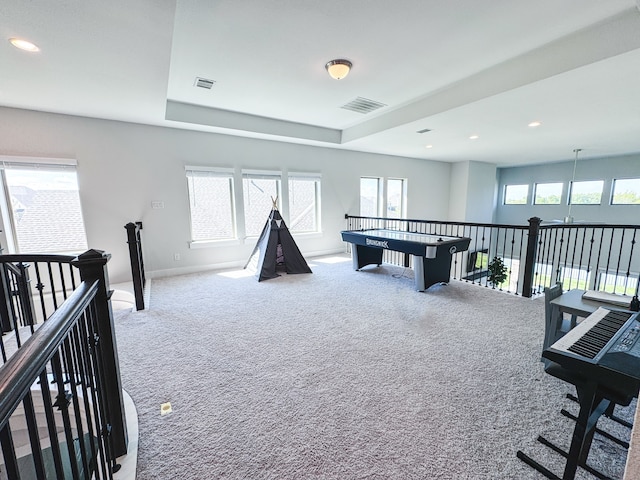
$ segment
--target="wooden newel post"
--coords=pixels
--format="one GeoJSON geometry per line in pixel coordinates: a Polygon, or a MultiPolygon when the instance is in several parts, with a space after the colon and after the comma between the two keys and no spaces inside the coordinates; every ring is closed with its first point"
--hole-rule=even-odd
{"type": "Polygon", "coordinates": [[[99,279],[98,289],[95,299],[95,310],[97,329],[101,348],[99,350],[104,371],[104,397],[107,404],[108,422],[111,427],[111,436],[114,456],[118,457],[127,453],[128,443],[128,435],[125,415],[114,323],[112,308],[110,298],[112,293],[109,289],[109,281],[107,265],[111,255],[99,250],[91,249],[78,256],[72,263],[79,269],[81,279],[89,283],[99,279]]]}
{"type": "Polygon", "coordinates": [[[144,303],[144,287],[146,282],[142,252],[140,233],[142,226],[142,222],[129,222],[125,227],[127,234],[127,241],[129,248],[130,259],[134,292],[136,306],[136,310],[142,310],[145,308],[144,303]]]}
{"type": "Polygon", "coordinates": [[[535,268],[535,261],[537,253],[538,239],[540,225],[542,220],[538,217],[533,217],[528,220],[529,224],[527,247],[525,258],[525,262],[522,295],[524,297],[532,297],[532,287],[534,282],[535,268]]]}

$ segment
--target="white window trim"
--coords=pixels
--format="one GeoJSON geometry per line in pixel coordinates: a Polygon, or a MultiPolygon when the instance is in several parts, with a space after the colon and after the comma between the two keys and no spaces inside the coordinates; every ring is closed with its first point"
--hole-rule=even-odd
{"type": "Polygon", "coordinates": [[[190,172],[207,174],[208,176],[234,177],[234,170],[230,168],[209,167],[191,166],[185,166],[185,170],[187,177],[190,172]]]}
{"type": "MultiPolygon", "coordinates": [[[[376,213],[375,217],[381,217],[384,213],[383,209],[385,208],[383,204],[385,196],[384,194],[384,190],[386,187],[385,177],[371,176],[364,175],[366,176],[360,176],[360,186],[359,199],[361,199],[362,192],[361,187],[362,183],[362,179],[369,179],[377,181],[377,192],[376,213]]],[[[362,205],[359,205],[360,210],[359,215],[361,215],[362,211],[362,205]]]]}
{"type": "Polygon", "coordinates": [[[277,179],[282,180],[282,172],[278,171],[258,170],[248,170],[242,169],[242,178],[248,178],[271,179],[277,179]]]}
{"type": "Polygon", "coordinates": [[[300,180],[321,181],[322,179],[322,174],[320,173],[308,172],[288,172],[288,177],[290,178],[294,178],[300,180]]]}
{"type": "Polygon", "coordinates": [[[33,157],[15,157],[0,155],[0,168],[18,168],[23,170],[28,169],[40,169],[45,170],[49,168],[59,169],[62,168],[68,168],[76,170],[79,162],[73,158],[55,158],[33,157]]]}
{"type": "Polygon", "coordinates": [[[235,239],[208,240],[202,240],[192,241],[194,240],[188,242],[188,247],[191,249],[197,249],[217,247],[234,246],[242,244],[239,239],[235,238],[235,239]]]}
{"type": "MultiPolygon", "coordinates": [[[[318,172],[287,172],[287,202],[290,194],[288,182],[290,180],[305,180],[319,182],[322,184],[322,174],[318,172]]],[[[305,232],[292,231],[296,236],[300,235],[310,237],[315,235],[322,236],[322,230],[321,203],[322,201],[320,191],[316,196],[316,205],[315,205],[317,221],[317,229],[313,231],[303,231],[305,232]]],[[[289,205],[287,205],[287,214],[289,214],[289,205]]],[[[289,218],[288,225],[291,219],[289,218]]]]}
{"type": "MultiPolygon", "coordinates": [[[[16,169],[25,170],[41,170],[45,171],[62,170],[70,170],[76,173],[77,179],[77,168],[78,164],[77,159],[69,158],[47,157],[13,156],[0,155],[0,170],[16,169]]],[[[5,248],[7,252],[15,253],[18,249],[13,213],[9,198],[9,192],[5,175],[3,171],[0,186],[0,214],[3,220],[4,238],[6,242],[5,248]]],[[[88,245],[86,226],[82,209],[82,202],[80,204],[85,239],[88,245]]],[[[78,252],[54,252],[59,254],[74,253],[78,252]]],[[[80,201],[80,190],[78,190],[79,199],[80,201]]]]}
{"type": "Polygon", "coordinates": [[[275,201],[280,211],[282,207],[283,171],[273,170],[242,169],[241,173],[242,187],[241,196],[242,202],[243,221],[244,235],[243,239],[245,243],[250,243],[255,242],[260,235],[262,231],[254,235],[247,234],[247,220],[244,202],[244,197],[245,193],[244,188],[244,179],[252,179],[275,180],[277,192],[275,201]]]}
{"type": "Polygon", "coordinates": [[[395,181],[402,181],[401,202],[401,215],[398,219],[407,218],[407,197],[408,179],[400,177],[387,177],[385,180],[384,210],[385,216],[388,212],[388,202],[389,198],[388,191],[388,183],[390,180],[395,181]]]}
{"type": "MultiPolygon", "coordinates": [[[[188,183],[190,176],[201,176],[227,178],[231,180],[231,208],[233,236],[232,238],[217,239],[197,240],[192,239],[188,241],[188,245],[189,249],[206,248],[217,246],[227,246],[240,244],[238,236],[237,211],[235,189],[235,170],[232,168],[204,166],[197,166],[185,165],[185,174],[188,183]]],[[[190,230],[189,235],[193,235],[191,221],[191,200],[189,190],[187,186],[187,192],[189,203],[189,214],[190,230]]]]}

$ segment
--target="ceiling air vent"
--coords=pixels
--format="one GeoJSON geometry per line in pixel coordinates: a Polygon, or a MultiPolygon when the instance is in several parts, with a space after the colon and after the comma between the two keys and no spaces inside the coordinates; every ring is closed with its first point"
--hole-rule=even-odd
{"type": "Polygon", "coordinates": [[[361,97],[357,97],[356,99],[342,106],[341,108],[359,113],[366,114],[383,107],[388,105],[361,97]]]}
{"type": "Polygon", "coordinates": [[[194,86],[207,89],[211,89],[215,81],[213,80],[208,79],[200,77],[196,77],[195,79],[194,86]]]}
{"type": "Polygon", "coordinates": [[[419,130],[415,133],[422,134],[432,131],[431,130],[431,129],[426,128],[424,129],[419,130]]]}

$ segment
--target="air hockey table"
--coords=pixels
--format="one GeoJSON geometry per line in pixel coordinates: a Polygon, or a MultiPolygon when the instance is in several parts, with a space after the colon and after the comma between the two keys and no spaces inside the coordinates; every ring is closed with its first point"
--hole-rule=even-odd
{"type": "Polygon", "coordinates": [[[353,269],[358,270],[367,265],[381,265],[384,250],[392,250],[412,255],[416,290],[423,291],[435,284],[444,283],[449,283],[452,257],[456,253],[468,250],[471,239],[467,237],[458,237],[408,232],[384,229],[370,229],[366,230],[346,230],[341,232],[343,241],[353,244],[352,253],[353,269]]]}

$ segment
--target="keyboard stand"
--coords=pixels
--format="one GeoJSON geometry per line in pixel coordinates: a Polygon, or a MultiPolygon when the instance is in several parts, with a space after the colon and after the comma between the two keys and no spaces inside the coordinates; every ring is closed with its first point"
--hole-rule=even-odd
{"type": "Polygon", "coordinates": [[[561,478],[525,454],[521,451],[517,451],[517,457],[548,478],[554,480],[573,480],[579,466],[598,478],[603,479],[610,478],[587,465],[587,459],[596,428],[597,420],[615,403],[603,395],[596,383],[590,382],[576,385],[580,410],[575,425],[569,450],[567,453],[540,435],[538,441],[566,458],[565,469],[561,478]]]}
{"type": "MultiPolygon", "coordinates": [[[[614,410],[615,409],[611,408],[604,412],[604,416],[621,425],[630,429],[634,428],[633,427],[633,423],[627,421],[619,417],[614,414],[614,410]]],[[[575,402],[578,403],[578,398],[571,394],[566,394],[566,398],[575,402]]],[[[612,405],[613,408],[616,405],[612,405]]]]}

